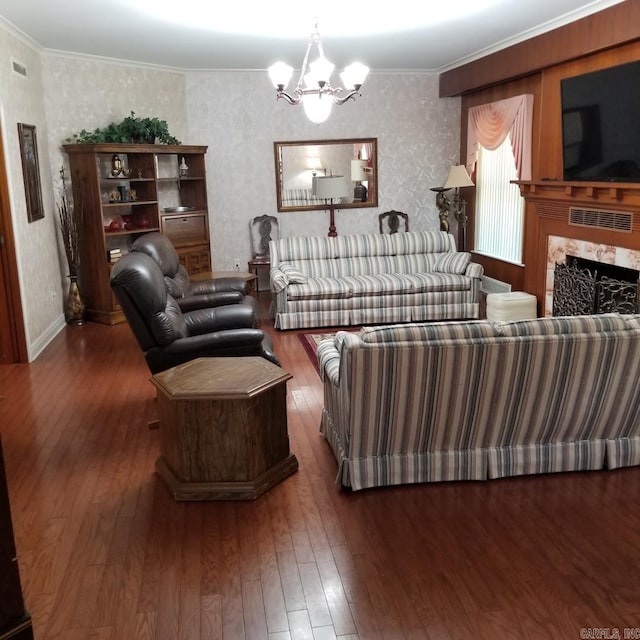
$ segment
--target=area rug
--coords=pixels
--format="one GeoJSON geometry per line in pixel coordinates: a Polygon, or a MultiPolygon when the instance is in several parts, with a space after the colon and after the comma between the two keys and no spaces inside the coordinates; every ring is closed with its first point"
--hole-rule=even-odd
{"type": "Polygon", "coordinates": [[[333,330],[332,331],[324,332],[318,331],[310,333],[301,333],[297,334],[305,352],[314,366],[315,370],[319,374],[317,355],[317,349],[319,342],[323,339],[332,338],[337,331],[333,330]]]}

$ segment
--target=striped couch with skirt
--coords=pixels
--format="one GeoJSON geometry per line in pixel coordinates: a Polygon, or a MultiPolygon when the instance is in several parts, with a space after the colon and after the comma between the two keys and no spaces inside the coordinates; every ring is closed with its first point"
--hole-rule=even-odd
{"type": "Polygon", "coordinates": [[[430,323],[363,328],[359,333],[341,332],[319,343],[318,358],[325,392],[320,431],[328,441],[338,462],[337,482],[354,490],[379,486],[438,481],[479,480],[529,474],[625,467],[640,464],[640,316],[608,314],[502,322],[478,321],[430,323]]]}
{"type": "Polygon", "coordinates": [[[424,231],[389,234],[359,234],[331,237],[289,237],[270,242],[270,278],[276,329],[292,329],[310,327],[327,327],[413,321],[479,318],[480,283],[483,272],[482,266],[472,262],[470,253],[456,251],[454,236],[440,231],[424,231]]]}

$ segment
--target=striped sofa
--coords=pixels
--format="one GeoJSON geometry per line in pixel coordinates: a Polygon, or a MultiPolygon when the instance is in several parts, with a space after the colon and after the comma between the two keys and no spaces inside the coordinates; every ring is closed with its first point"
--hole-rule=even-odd
{"type": "Polygon", "coordinates": [[[469,253],[456,251],[453,236],[440,231],[388,234],[365,234],[330,237],[289,237],[270,242],[271,269],[270,274],[276,329],[292,329],[306,327],[324,327],[433,320],[475,318],[479,316],[480,281],[483,271],[481,265],[471,262],[469,253]]]}
{"type": "Polygon", "coordinates": [[[500,322],[479,321],[432,323],[364,328],[358,333],[341,332],[319,343],[318,356],[324,388],[324,404],[320,431],[327,439],[338,462],[338,482],[355,490],[378,486],[437,481],[474,480],[539,473],[624,467],[640,464],[640,317],[613,314],[500,322]]]}

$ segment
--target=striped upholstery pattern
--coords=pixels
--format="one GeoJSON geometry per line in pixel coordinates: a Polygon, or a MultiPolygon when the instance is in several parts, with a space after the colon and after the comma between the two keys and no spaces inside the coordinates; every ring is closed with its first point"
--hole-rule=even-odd
{"type": "Polygon", "coordinates": [[[439,231],[396,234],[364,234],[329,237],[297,237],[283,238],[270,244],[271,266],[271,287],[275,301],[275,327],[282,329],[350,324],[401,322],[431,319],[473,318],[479,315],[480,279],[483,273],[481,265],[470,262],[470,253],[456,252],[452,235],[439,231]],[[344,303],[336,307],[335,300],[340,300],[344,303]]]}
{"type": "Polygon", "coordinates": [[[640,328],[626,318],[614,314],[600,317],[547,318],[519,323],[517,335],[505,335],[505,324],[485,321],[431,323],[363,328],[359,333],[341,333],[339,343],[324,340],[317,350],[324,383],[324,404],[321,427],[339,462],[338,481],[354,490],[383,485],[448,480],[479,480],[534,473],[611,468],[640,464],[640,328]]]}

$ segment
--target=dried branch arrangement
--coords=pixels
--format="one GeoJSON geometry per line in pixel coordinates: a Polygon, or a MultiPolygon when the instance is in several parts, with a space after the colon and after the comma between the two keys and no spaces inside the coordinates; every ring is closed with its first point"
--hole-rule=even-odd
{"type": "Polygon", "coordinates": [[[82,208],[75,206],[69,195],[67,186],[64,165],[60,170],[61,181],[60,198],[57,203],[61,234],[69,270],[69,277],[77,277],[79,273],[80,257],[80,234],[82,218],[82,208]]]}

